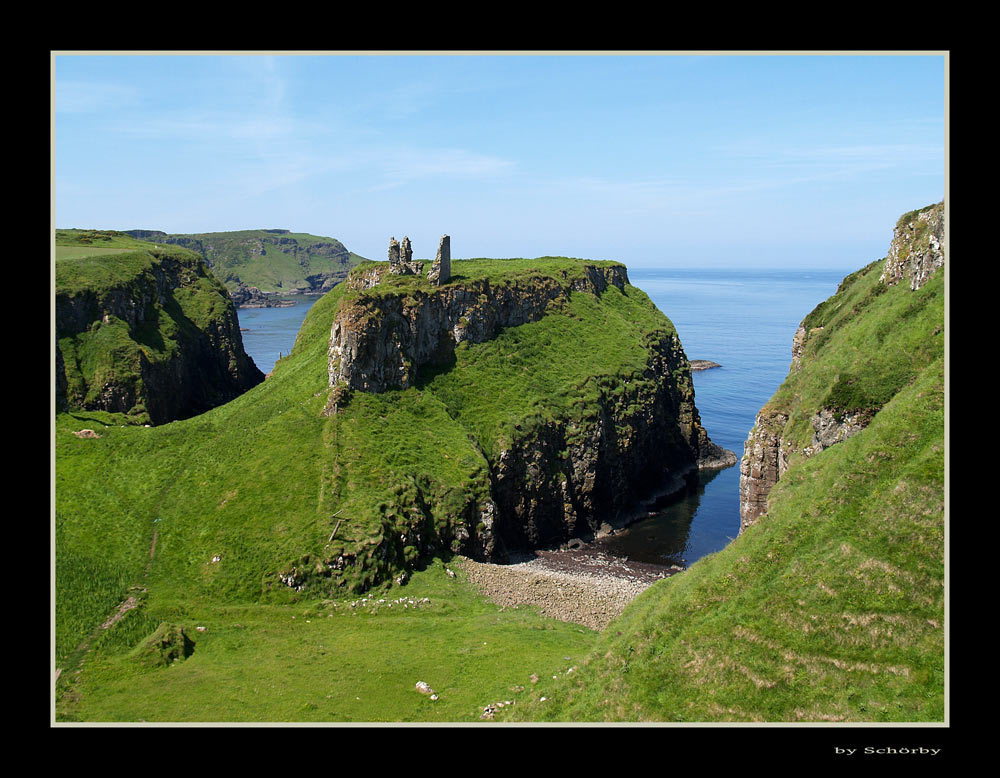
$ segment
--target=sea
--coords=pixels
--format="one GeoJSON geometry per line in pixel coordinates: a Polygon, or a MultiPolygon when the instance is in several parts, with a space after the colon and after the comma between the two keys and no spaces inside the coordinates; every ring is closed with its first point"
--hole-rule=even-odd
{"type": "MultiPolygon", "coordinates": [[[[849,270],[628,269],[631,284],[643,290],[674,324],[689,359],[716,362],[721,366],[693,372],[695,399],[702,423],[712,440],[742,457],[744,443],[760,408],[768,401],[785,378],[790,367],[792,338],[800,322],[815,306],[832,295],[849,270]]],[[[685,489],[648,507],[647,517],[596,543],[602,551],[635,561],[686,566],[725,547],[739,532],[739,465],[722,470],[703,472],[690,479],[685,489]]],[[[303,319],[318,297],[302,296],[289,298],[294,306],[238,310],[245,348],[262,372],[269,373],[280,356],[289,354],[303,319]]]]}

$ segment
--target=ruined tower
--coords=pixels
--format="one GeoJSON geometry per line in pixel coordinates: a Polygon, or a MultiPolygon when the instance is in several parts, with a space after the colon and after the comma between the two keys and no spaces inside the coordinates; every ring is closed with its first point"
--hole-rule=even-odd
{"type": "Polygon", "coordinates": [[[433,284],[439,286],[444,284],[449,280],[451,271],[450,262],[450,236],[444,234],[440,240],[436,257],[428,274],[428,280],[433,284]]]}
{"type": "Polygon", "coordinates": [[[424,262],[413,262],[412,257],[412,246],[409,238],[405,235],[401,245],[394,237],[390,239],[389,252],[389,273],[399,275],[421,275],[423,268],[424,262]]]}

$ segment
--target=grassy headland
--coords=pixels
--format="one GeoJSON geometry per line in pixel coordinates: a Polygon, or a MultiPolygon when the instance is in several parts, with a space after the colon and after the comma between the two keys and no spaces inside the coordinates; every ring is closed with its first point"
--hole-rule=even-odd
{"type": "MultiPolygon", "coordinates": [[[[461,512],[490,490],[485,451],[507,436],[519,437],[556,416],[586,422],[589,399],[639,380],[645,338],[674,330],[641,290],[610,288],[599,297],[581,292],[537,322],[507,329],[493,341],[459,346],[453,367],[435,371],[411,389],[357,395],[335,417],[323,414],[329,394],[328,350],[331,325],[347,289],[340,285],[312,306],[293,348],[267,381],[228,403],[196,417],[153,428],[122,427],[120,415],[105,413],[60,413],[56,419],[56,664],[65,668],[58,691],[60,716],[78,720],[461,720],[477,718],[484,705],[509,697],[534,673],[547,678],[581,656],[596,634],[582,627],[548,621],[527,611],[499,612],[444,569],[461,512]],[[135,648],[163,623],[183,626],[196,645],[192,655],[168,668],[135,661],[135,648]],[[96,629],[132,594],[140,604],[107,630],[96,629]],[[435,705],[412,689],[422,679],[451,701],[435,705]],[[385,604],[419,595],[431,601],[413,608],[385,604]],[[317,671],[339,679],[318,697],[317,671]],[[74,436],[82,426],[98,431],[99,439],[74,436]],[[373,594],[367,605],[349,606],[364,590],[373,594]],[[337,570],[341,556],[352,562],[337,570]]],[[[489,272],[503,276],[504,263],[455,261],[456,275],[489,272]]],[[[576,261],[553,259],[534,264],[531,273],[575,272],[576,261]]],[[[511,261],[510,274],[528,270],[533,261],[511,261]]]]}
{"type": "Polygon", "coordinates": [[[145,242],[115,231],[60,230],[56,231],[55,297],[57,404],[64,409],[108,410],[127,414],[130,423],[158,423],[198,413],[226,401],[264,378],[243,351],[235,309],[226,291],[198,255],[183,248],[145,242]]]}
{"type": "Polygon", "coordinates": [[[207,261],[213,272],[230,290],[241,282],[264,292],[281,292],[326,291],[345,277],[348,270],[365,259],[349,251],[338,239],[278,229],[259,229],[195,234],[170,234],[153,230],[132,230],[128,233],[145,240],[182,246],[198,253],[207,261]]]}

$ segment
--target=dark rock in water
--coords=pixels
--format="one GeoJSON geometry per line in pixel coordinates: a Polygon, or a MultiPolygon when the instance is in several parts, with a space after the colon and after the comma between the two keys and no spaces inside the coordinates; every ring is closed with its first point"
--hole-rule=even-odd
{"type": "Polygon", "coordinates": [[[690,360],[690,366],[691,370],[704,370],[717,367],[721,367],[721,364],[707,360],[690,360]]]}
{"type": "Polygon", "coordinates": [[[279,300],[263,292],[259,288],[252,286],[247,286],[244,282],[239,282],[237,288],[229,292],[235,306],[242,308],[258,308],[285,307],[295,304],[293,303],[279,300]]]}

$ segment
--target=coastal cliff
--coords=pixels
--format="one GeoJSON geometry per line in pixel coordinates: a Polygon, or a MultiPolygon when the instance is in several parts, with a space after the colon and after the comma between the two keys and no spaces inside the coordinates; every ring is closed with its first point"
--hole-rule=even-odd
{"type": "MultiPolygon", "coordinates": [[[[157,424],[196,415],[233,399],[262,381],[263,375],[244,350],[235,308],[222,284],[213,277],[201,257],[182,248],[161,246],[121,237],[103,253],[88,253],[57,259],[55,313],[57,410],[99,410],[127,414],[131,422],[157,424]]],[[[59,244],[73,254],[76,237],[67,233],[59,244]]]]}
{"type": "Polygon", "coordinates": [[[945,508],[945,275],[942,203],[906,215],[897,224],[888,258],[879,260],[844,278],[836,293],[806,316],[793,340],[793,364],[784,382],[758,415],[741,463],[741,531],[726,547],[640,593],[602,635],[591,653],[557,689],[534,692],[503,717],[512,721],[815,722],[941,722],[946,720],[945,508]]]}
{"type": "Polygon", "coordinates": [[[925,317],[940,300],[938,288],[922,291],[934,276],[940,280],[945,262],[945,214],[943,202],[902,215],[895,225],[887,256],[844,279],[833,297],[822,303],[803,320],[793,338],[791,370],[785,384],[758,415],[749,434],[741,462],[740,495],[741,533],[766,513],[769,494],[793,461],[810,458],[864,430],[881,408],[943,349],[943,325],[925,317]],[[891,293],[901,314],[896,318],[879,313],[881,308],[888,308],[891,293]],[[894,353],[889,344],[894,340],[911,344],[907,353],[894,353]],[[871,328],[872,348],[866,353],[861,346],[871,328]],[[929,322],[926,333],[913,327],[924,321],[929,322]],[[830,348],[830,341],[844,339],[841,348],[830,348]]]}
{"type": "MultiPolygon", "coordinates": [[[[380,527],[382,551],[369,561],[390,570],[442,547],[483,561],[506,562],[517,552],[594,536],[604,522],[620,526],[632,516],[640,498],[677,483],[689,470],[731,467],[736,455],[711,442],[695,406],[690,364],[673,326],[644,293],[630,285],[625,266],[612,262],[543,258],[536,260],[455,260],[449,278],[435,282],[410,272],[391,273],[391,262],[358,266],[344,283],[329,335],[327,413],[339,446],[338,468],[353,486],[342,490],[346,515],[367,513],[380,527]],[[437,477],[434,469],[464,463],[459,474],[437,477]],[[384,482],[359,485],[375,469],[384,482]]],[[[319,568],[365,564],[346,544],[332,544],[319,568]]],[[[299,587],[308,581],[314,556],[282,572],[285,583],[299,587]]]]}
{"type": "MultiPolygon", "coordinates": [[[[564,303],[571,292],[578,291],[599,295],[611,285],[623,291],[628,281],[625,267],[620,265],[600,267],[592,264],[581,267],[581,277],[569,281],[539,276],[491,283],[487,278],[452,283],[441,288],[415,289],[394,293],[358,295],[340,310],[330,334],[330,385],[379,393],[390,388],[406,389],[417,380],[421,366],[448,364],[453,357],[455,347],[462,342],[479,343],[492,339],[500,329],[539,320],[550,306],[564,303]]],[[[381,264],[361,269],[344,283],[348,289],[359,291],[373,288],[387,275],[388,265],[381,264]]]]}
{"type": "Polygon", "coordinates": [[[128,230],[127,235],[143,240],[186,248],[202,256],[215,276],[227,286],[238,306],[246,304],[246,289],[256,289],[261,298],[249,301],[250,307],[261,307],[265,295],[324,294],[345,278],[349,270],[363,260],[334,238],[294,232],[286,229],[264,229],[192,234],[170,234],[156,230],[128,230]]]}

